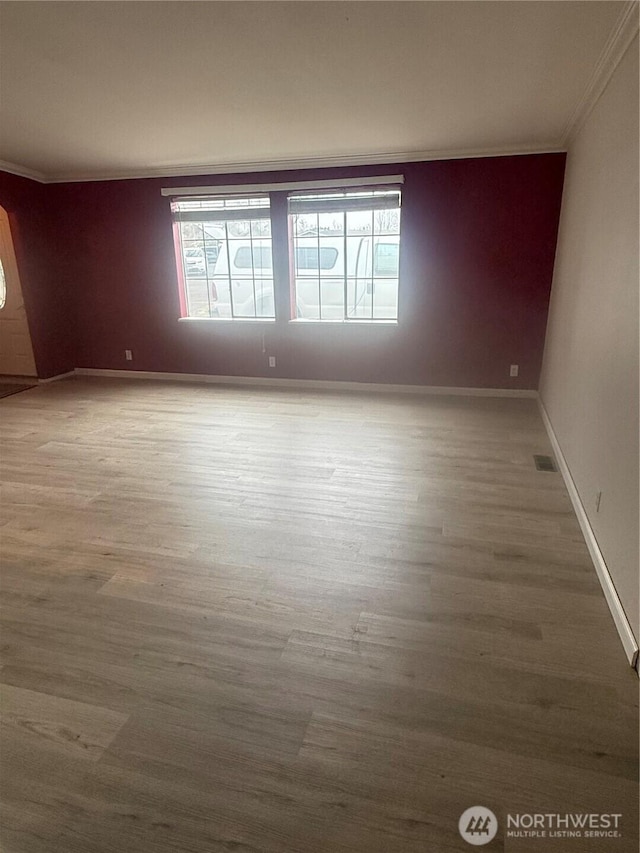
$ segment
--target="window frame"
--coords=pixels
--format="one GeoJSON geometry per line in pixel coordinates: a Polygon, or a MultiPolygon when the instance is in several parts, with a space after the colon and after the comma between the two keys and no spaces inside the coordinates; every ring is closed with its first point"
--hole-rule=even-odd
{"type": "MultiPolygon", "coordinates": [[[[318,317],[302,318],[296,316],[296,321],[305,323],[379,324],[395,324],[399,323],[400,278],[401,208],[402,195],[400,186],[372,186],[365,189],[342,186],[323,193],[295,192],[287,196],[287,207],[289,240],[292,244],[289,255],[295,259],[298,247],[298,239],[308,239],[296,233],[296,216],[307,214],[317,216],[316,235],[309,235],[310,239],[316,236],[318,257],[322,248],[322,240],[332,239],[326,234],[321,234],[320,214],[341,214],[343,218],[341,231],[332,238],[337,242],[342,242],[342,273],[324,279],[343,279],[342,317],[323,317],[323,282],[322,269],[318,266],[318,317]],[[398,244],[398,267],[396,276],[375,274],[376,242],[385,237],[396,239],[398,244]],[[361,234],[352,273],[349,272],[349,256],[348,241],[357,238],[358,234],[348,233],[347,214],[351,212],[371,213],[371,230],[361,234]],[[393,302],[395,306],[394,313],[387,316],[375,316],[375,302],[376,284],[381,279],[396,282],[393,302]],[[357,296],[360,283],[364,286],[363,295],[371,294],[370,316],[354,316],[348,309],[350,284],[354,289],[354,301],[357,296]],[[384,210],[398,210],[397,230],[391,233],[376,231],[375,215],[384,210]],[[359,276],[362,249],[370,256],[370,275],[359,276]]],[[[299,306],[298,281],[298,265],[290,266],[290,284],[293,304],[299,306]]],[[[369,264],[369,258],[365,258],[365,271],[369,264]]]]}
{"type": "Polygon", "coordinates": [[[244,194],[229,195],[176,197],[172,199],[171,209],[174,232],[174,244],[178,277],[180,310],[180,320],[187,321],[275,322],[275,282],[273,274],[273,240],[271,226],[271,198],[269,194],[244,194]],[[229,222],[248,222],[249,231],[247,238],[253,259],[254,241],[260,240],[259,251],[268,248],[261,243],[267,242],[272,262],[271,277],[260,277],[261,282],[270,281],[274,305],[273,314],[266,315],[258,314],[258,293],[256,286],[255,263],[246,269],[252,274],[237,278],[251,282],[251,292],[254,315],[237,313],[233,290],[232,264],[235,257],[232,253],[234,244],[246,242],[244,237],[229,236],[229,222]],[[204,257],[206,289],[209,315],[200,317],[191,313],[186,264],[186,253],[193,247],[186,244],[182,230],[182,223],[197,223],[203,226],[208,222],[218,223],[224,230],[224,238],[220,239],[222,245],[217,254],[212,275],[208,276],[208,259],[206,251],[206,240],[203,235],[201,251],[204,257]],[[215,293],[214,301],[218,302],[218,283],[215,272],[219,256],[226,253],[226,284],[229,296],[229,316],[218,316],[212,312],[212,295],[212,289],[215,293]],[[269,234],[261,237],[254,235],[254,222],[269,221],[269,234]]]}
{"type": "MultiPolygon", "coordinates": [[[[392,316],[355,317],[346,315],[347,298],[343,302],[342,317],[300,317],[296,303],[295,272],[295,243],[289,211],[289,198],[295,195],[323,195],[327,201],[360,195],[370,202],[373,193],[395,193],[400,216],[404,175],[389,175],[361,178],[283,182],[222,186],[161,188],[161,194],[171,200],[174,246],[178,283],[180,311],[179,321],[190,323],[244,323],[287,324],[292,323],[353,326],[358,325],[373,326],[377,325],[398,326],[400,322],[402,263],[401,219],[393,236],[398,242],[398,271],[396,279],[392,316]],[[238,201],[257,197],[265,202],[270,222],[269,241],[271,253],[271,294],[274,312],[268,316],[258,315],[258,295],[255,289],[255,265],[252,270],[253,315],[237,314],[234,308],[231,280],[231,264],[227,263],[229,283],[229,316],[214,316],[209,301],[209,315],[201,317],[190,315],[180,222],[172,215],[176,201],[193,203],[191,221],[202,221],[202,203],[216,202],[215,210],[238,210],[233,218],[247,218],[247,212],[258,208],[237,205],[238,201]]],[[[376,246],[372,244],[369,250],[371,254],[371,279],[386,277],[374,275],[376,246]]],[[[230,261],[230,246],[227,230],[218,254],[226,249],[230,261]]],[[[203,238],[205,261],[205,279],[209,288],[210,280],[206,273],[210,260],[203,238]]],[[[343,278],[347,276],[346,249],[343,260],[343,278]]],[[[371,239],[387,236],[376,232],[372,226],[371,239]]],[[[371,310],[375,315],[373,298],[371,310]]],[[[250,240],[253,235],[250,225],[250,240]]]]}

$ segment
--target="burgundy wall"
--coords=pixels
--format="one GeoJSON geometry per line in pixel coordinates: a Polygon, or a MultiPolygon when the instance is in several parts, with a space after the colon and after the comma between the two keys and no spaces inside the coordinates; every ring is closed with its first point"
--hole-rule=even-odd
{"type": "Polygon", "coordinates": [[[59,245],[63,270],[75,289],[76,366],[157,371],[481,387],[536,388],[540,371],[562,190],[565,154],[550,154],[288,172],[47,185],[47,209],[56,216],[64,237],[59,245]],[[250,322],[178,323],[179,309],[169,201],[160,195],[161,186],[230,184],[373,175],[403,173],[400,317],[398,326],[250,322]],[[520,364],[519,378],[509,379],[509,364],[520,364]],[[277,356],[277,369],[267,368],[267,355],[277,356]],[[123,360],[126,348],[134,350],[134,362],[123,360]],[[264,336],[267,354],[261,350],[264,336]]]}
{"type": "Polygon", "coordinates": [[[73,283],[64,272],[65,240],[60,240],[55,209],[51,207],[50,187],[0,171],[0,204],[8,213],[38,375],[43,378],[72,370],[76,363],[73,283]]]}

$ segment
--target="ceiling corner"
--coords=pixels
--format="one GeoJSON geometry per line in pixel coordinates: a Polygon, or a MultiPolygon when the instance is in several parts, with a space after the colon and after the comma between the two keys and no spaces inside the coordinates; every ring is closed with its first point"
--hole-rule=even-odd
{"type": "Polygon", "coordinates": [[[14,175],[32,180],[41,183],[49,183],[50,179],[43,173],[17,164],[2,160],[0,160],[0,170],[14,175]]]}
{"type": "Polygon", "coordinates": [[[638,32],[640,23],[639,16],[640,3],[636,0],[627,0],[613,27],[595,66],[588,83],[567,124],[560,140],[560,144],[566,147],[575,135],[590,113],[606,88],[616,69],[638,32]]]}

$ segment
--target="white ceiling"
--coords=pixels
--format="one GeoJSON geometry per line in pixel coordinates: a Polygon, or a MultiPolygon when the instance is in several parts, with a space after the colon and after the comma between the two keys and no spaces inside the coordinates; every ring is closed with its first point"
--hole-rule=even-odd
{"type": "Polygon", "coordinates": [[[188,173],[272,164],[281,161],[334,162],[387,160],[466,152],[549,150],[562,147],[569,123],[628,4],[616,2],[557,2],[4,2],[0,4],[0,158],[51,179],[188,173]]]}

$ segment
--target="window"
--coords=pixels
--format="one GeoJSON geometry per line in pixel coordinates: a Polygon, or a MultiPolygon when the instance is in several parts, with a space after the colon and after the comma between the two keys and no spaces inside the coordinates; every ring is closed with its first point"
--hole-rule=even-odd
{"type": "Polygon", "coordinates": [[[6,281],[3,264],[0,258],[0,310],[5,307],[6,299],[6,281]]]}
{"type": "Polygon", "coordinates": [[[249,269],[254,268],[272,270],[272,256],[270,248],[260,247],[253,247],[250,245],[244,245],[236,249],[233,265],[238,269],[249,269]]]}
{"type": "Polygon", "coordinates": [[[393,278],[397,278],[399,265],[399,244],[390,242],[378,242],[375,247],[374,260],[374,276],[389,276],[393,278]]]}
{"type": "Polygon", "coordinates": [[[380,321],[397,322],[398,312],[402,175],[359,179],[349,188],[334,180],[218,187],[187,187],[161,190],[171,198],[182,317],[274,321],[277,301],[280,322],[298,320],[373,323],[380,321]],[[276,230],[277,242],[272,244],[272,224],[276,230]]]}
{"type": "Polygon", "coordinates": [[[314,270],[329,270],[335,267],[338,256],[338,249],[327,246],[309,246],[307,247],[298,245],[295,251],[296,262],[296,267],[301,270],[313,269],[314,270]]]}
{"type": "Polygon", "coordinates": [[[400,192],[396,189],[334,192],[322,194],[292,194],[289,198],[290,231],[294,246],[292,278],[298,317],[303,319],[353,321],[397,320],[398,314],[400,215],[400,192]]]}
{"type": "MultiPolygon", "coordinates": [[[[338,257],[338,250],[328,247],[321,247],[319,254],[317,247],[310,247],[298,246],[296,250],[296,265],[301,269],[332,269],[338,257]]],[[[237,268],[249,268],[254,267],[272,270],[272,256],[270,250],[254,249],[252,254],[251,246],[240,246],[236,252],[234,264],[237,268]]]]}
{"type": "Polygon", "coordinates": [[[178,198],[171,202],[177,246],[180,262],[180,277],[182,314],[187,317],[246,319],[255,318],[274,319],[273,270],[269,195],[251,197],[207,198],[202,197],[178,198]]]}

